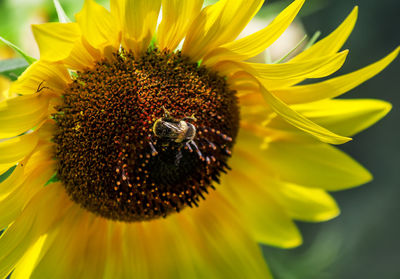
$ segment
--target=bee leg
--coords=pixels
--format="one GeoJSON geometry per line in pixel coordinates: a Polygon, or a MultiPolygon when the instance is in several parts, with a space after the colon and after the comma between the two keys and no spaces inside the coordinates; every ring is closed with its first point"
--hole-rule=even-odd
{"type": "MultiPolygon", "coordinates": [[[[122,146],[121,142],[119,140],[115,140],[115,144],[120,147],[120,151],[118,155],[118,163],[116,167],[115,171],[120,177],[121,178],[116,181],[116,185],[114,186],[114,190],[117,192],[122,183],[128,185],[128,187],[132,187],[132,184],[130,183],[129,176],[127,168],[128,167],[126,163],[123,162],[126,160],[126,151],[122,146]]],[[[121,191],[120,194],[122,193],[121,191]]]]}
{"type": "Polygon", "coordinates": [[[183,157],[181,150],[179,150],[176,155],[175,161],[175,165],[178,166],[182,157],[183,157]]]}
{"type": "Polygon", "coordinates": [[[216,149],[217,151],[217,148],[214,143],[213,143],[207,139],[204,140],[208,143],[208,146],[215,151],[216,149]]]}
{"type": "Polygon", "coordinates": [[[232,138],[224,134],[220,133],[219,135],[225,140],[229,142],[232,142],[232,138]]]}
{"type": "Polygon", "coordinates": [[[154,140],[152,136],[152,134],[148,134],[147,140],[148,138],[149,145],[151,149],[151,155],[153,156],[155,156],[159,153],[158,152],[155,147],[153,141],[154,143],[154,140]]]}
{"type": "Polygon", "coordinates": [[[152,151],[151,155],[154,156],[156,156],[158,153],[153,144],[152,141],[149,141],[149,144],[152,151]]]}
{"type": "Polygon", "coordinates": [[[185,146],[185,150],[187,148],[191,154],[193,151],[193,150],[190,145],[188,141],[185,146]]]}
{"type": "Polygon", "coordinates": [[[194,141],[189,142],[192,144],[195,149],[196,152],[201,160],[204,161],[205,159],[202,154],[198,147],[194,141]]]}
{"type": "Polygon", "coordinates": [[[126,169],[126,164],[123,164],[123,166],[121,161],[119,161],[118,165],[115,170],[117,174],[119,174],[121,178],[116,181],[116,185],[114,188],[115,191],[119,191],[118,190],[122,183],[123,183],[129,186],[127,187],[132,187],[132,185],[130,182],[128,173],[126,169]]]}
{"type": "Polygon", "coordinates": [[[122,168],[123,171],[121,177],[123,182],[124,182],[130,187],[132,187],[132,184],[130,182],[127,170],[126,169],[127,166],[125,165],[123,165],[122,168]]]}
{"type": "MultiPolygon", "coordinates": [[[[210,148],[214,148],[212,149],[215,150],[217,149],[215,145],[213,143],[206,139],[203,139],[209,144],[207,146],[207,144],[205,145],[202,141],[198,142],[198,143],[200,147],[199,149],[204,147],[205,146],[210,148]]],[[[211,158],[207,156],[205,157],[205,161],[209,166],[211,163],[211,158]]]]}

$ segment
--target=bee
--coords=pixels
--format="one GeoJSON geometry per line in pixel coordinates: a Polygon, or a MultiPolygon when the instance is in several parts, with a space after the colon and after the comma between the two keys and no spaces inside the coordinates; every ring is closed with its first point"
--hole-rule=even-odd
{"type": "Polygon", "coordinates": [[[193,115],[190,117],[185,117],[180,120],[174,119],[167,110],[163,107],[164,112],[164,116],[158,119],[154,123],[153,128],[153,132],[156,137],[160,140],[162,146],[168,146],[172,144],[182,146],[188,143],[192,142],[196,135],[196,127],[192,124],[185,120],[191,120],[196,121],[196,119],[193,115]]]}
{"type": "MultiPolygon", "coordinates": [[[[197,121],[193,114],[191,117],[185,117],[179,120],[172,117],[168,111],[163,107],[164,112],[164,116],[156,120],[153,125],[153,132],[161,146],[166,147],[172,147],[172,149],[176,149],[175,165],[178,166],[182,157],[183,157],[181,150],[182,146],[187,146],[188,149],[192,150],[190,145],[194,146],[195,150],[199,155],[200,157],[201,153],[194,141],[196,134],[196,127],[191,123],[187,122],[187,120],[197,121]]],[[[150,146],[152,150],[152,156],[159,154],[150,140],[150,146]]]]}

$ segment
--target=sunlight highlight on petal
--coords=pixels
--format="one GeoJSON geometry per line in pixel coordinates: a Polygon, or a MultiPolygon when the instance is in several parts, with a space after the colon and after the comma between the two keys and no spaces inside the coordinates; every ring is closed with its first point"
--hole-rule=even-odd
{"type": "Polygon", "coordinates": [[[276,191],[270,191],[271,194],[275,196],[278,201],[285,209],[291,218],[302,221],[313,222],[320,222],[332,219],[339,215],[340,211],[334,199],[325,191],[321,189],[305,187],[285,182],[275,182],[277,183],[276,187],[276,191]]]}
{"type": "Polygon", "coordinates": [[[65,88],[70,81],[71,83],[71,78],[66,67],[62,65],[58,64],[49,64],[49,62],[44,62],[43,60],[39,60],[26,70],[23,74],[19,76],[17,81],[13,82],[10,90],[13,92],[24,95],[28,95],[43,92],[50,90],[59,94],[62,94],[65,88]]]}
{"type": "Polygon", "coordinates": [[[0,138],[10,138],[21,134],[33,128],[48,117],[48,111],[49,97],[44,94],[36,94],[32,95],[29,95],[12,98],[0,102],[0,138]]]}
{"type": "Polygon", "coordinates": [[[155,31],[160,8],[161,6],[161,0],[150,0],[146,1],[138,0],[133,0],[131,1],[126,1],[124,19],[123,46],[132,51],[137,56],[141,55],[148,47],[155,31]]]}
{"type": "Polygon", "coordinates": [[[36,25],[32,25],[32,31],[38,44],[40,51],[41,59],[49,61],[59,61],[65,59],[69,55],[73,48],[76,41],[80,39],[81,33],[80,29],[77,23],[46,23],[44,24],[36,25]]]}
{"type": "Polygon", "coordinates": [[[162,0],[162,20],[159,26],[158,25],[157,36],[158,44],[161,49],[168,48],[166,49],[174,50],[185,36],[188,29],[189,29],[190,25],[200,12],[204,0],[162,0]]]}
{"type": "Polygon", "coordinates": [[[105,51],[110,52],[114,51],[119,48],[119,41],[120,35],[118,31],[119,30],[115,30],[115,21],[111,14],[103,7],[92,0],[85,0],[85,2],[82,10],[75,16],[78,24],[79,24],[82,34],[91,45],[96,48],[100,50],[104,53],[105,51]],[[104,50],[109,47],[111,49],[104,50]]]}
{"type": "Polygon", "coordinates": [[[0,142],[0,164],[8,163],[12,162],[15,163],[19,161],[30,153],[35,149],[38,142],[38,137],[37,133],[33,132],[17,137],[4,141],[0,142]]]}
{"type": "MultiPolygon", "coordinates": [[[[352,136],[366,129],[374,124],[386,115],[391,109],[391,104],[380,100],[367,99],[341,100],[333,99],[335,100],[325,100],[313,103],[309,103],[300,105],[294,105],[293,108],[294,109],[316,123],[323,126],[332,131],[347,136],[352,136]]],[[[278,118],[273,118],[268,123],[268,127],[280,130],[294,132],[292,133],[299,131],[278,118]]]]}
{"type": "Polygon", "coordinates": [[[347,92],[376,75],[384,69],[396,58],[400,51],[400,47],[397,47],[392,53],[380,60],[372,64],[354,72],[337,77],[321,82],[308,85],[302,85],[273,90],[272,93],[284,102],[288,104],[295,104],[311,102],[329,98],[333,98],[347,92]]]}
{"type": "Polygon", "coordinates": [[[208,52],[218,46],[234,40],[262,6],[264,0],[251,0],[245,1],[241,0],[235,1],[222,0],[205,8],[195,20],[191,26],[185,39],[181,52],[190,57],[194,61],[199,60],[208,52]]]}
{"type": "Polygon", "coordinates": [[[288,79],[299,78],[316,78],[323,77],[332,73],[332,70],[337,70],[342,66],[347,56],[348,51],[343,51],[343,52],[310,60],[298,62],[290,62],[279,64],[267,64],[257,63],[241,62],[223,61],[216,64],[213,68],[218,71],[222,75],[229,76],[235,72],[235,67],[237,71],[244,70],[251,74],[262,82],[267,79],[276,80],[276,83],[281,83],[288,79]]]}
{"type": "Polygon", "coordinates": [[[282,12],[265,28],[253,34],[241,39],[217,47],[208,53],[204,58],[203,63],[206,65],[211,66],[220,61],[226,60],[239,61],[243,61],[255,56],[270,46],[286,29],[294,19],[304,3],[304,0],[296,0],[282,12]]]}

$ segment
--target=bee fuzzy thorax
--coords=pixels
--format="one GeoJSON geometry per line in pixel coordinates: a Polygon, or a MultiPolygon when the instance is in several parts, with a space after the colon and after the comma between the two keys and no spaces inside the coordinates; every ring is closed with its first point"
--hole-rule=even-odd
{"type": "Polygon", "coordinates": [[[179,144],[180,143],[185,143],[193,140],[196,134],[196,129],[194,125],[183,120],[178,120],[171,118],[168,114],[168,117],[163,117],[156,120],[153,126],[153,131],[154,135],[162,141],[166,145],[173,143],[179,144]]]}
{"type": "Polygon", "coordinates": [[[63,103],[54,116],[57,123],[57,132],[54,137],[56,148],[55,152],[58,162],[57,171],[71,199],[90,211],[101,216],[116,220],[132,222],[160,218],[198,204],[220,179],[221,174],[229,170],[228,163],[239,127],[239,112],[236,92],[228,88],[225,78],[192,61],[178,53],[150,49],[138,59],[131,53],[123,50],[115,53],[112,59],[107,59],[97,63],[94,68],[80,72],[63,94],[63,103]],[[80,129],[74,129],[79,123],[80,129]]]}

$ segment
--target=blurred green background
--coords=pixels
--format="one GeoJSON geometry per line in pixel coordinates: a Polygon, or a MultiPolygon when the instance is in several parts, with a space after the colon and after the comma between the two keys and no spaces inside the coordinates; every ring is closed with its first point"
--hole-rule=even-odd
{"type": "MultiPolygon", "coordinates": [[[[329,222],[313,224],[307,223],[298,223],[304,237],[304,244],[299,248],[288,250],[277,249],[272,247],[263,247],[264,254],[273,273],[277,279],[334,279],[351,279],[355,278],[372,279],[393,279],[400,278],[400,201],[400,128],[400,91],[399,87],[400,75],[400,64],[398,58],[378,76],[346,94],[342,98],[378,98],[391,102],[394,108],[390,114],[378,124],[356,136],[354,140],[340,147],[347,152],[369,169],[374,175],[374,181],[362,187],[333,194],[342,210],[342,214],[337,218],[329,222]]],[[[307,0],[300,16],[301,22],[308,35],[320,30],[323,37],[330,33],[350,12],[355,5],[360,5],[358,22],[355,29],[344,47],[350,49],[347,63],[335,75],[346,73],[367,65],[383,57],[400,44],[400,0],[307,0]]],[[[0,35],[20,46],[32,55],[37,53],[30,32],[29,24],[50,21],[57,21],[56,13],[51,0],[0,0],[0,35]]],[[[261,17],[280,11],[292,1],[272,0],[265,4],[261,17]]],[[[73,19],[73,14],[80,10],[83,0],[60,0],[69,16],[73,19]]],[[[12,57],[13,52],[0,44],[0,59],[12,57]]],[[[109,1],[97,1],[105,4],[109,1]]]]}
{"type": "MultiPolygon", "coordinates": [[[[400,131],[400,62],[398,58],[386,69],[381,74],[344,95],[343,98],[377,98],[392,102],[393,108],[389,115],[374,126],[356,136],[354,140],[340,147],[369,169],[374,175],[374,181],[361,187],[333,194],[343,212],[339,217],[329,222],[315,224],[303,223],[299,224],[304,237],[304,243],[301,247],[291,250],[284,250],[264,247],[265,256],[277,278],[282,279],[306,278],[331,279],[395,279],[400,278],[400,131]]],[[[355,5],[359,5],[359,15],[356,27],[344,47],[350,50],[346,63],[337,75],[350,72],[378,60],[400,44],[400,1],[396,0],[335,0],[315,1],[306,1],[304,10],[315,4],[319,9],[302,17],[302,22],[308,34],[312,34],[317,30],[322,31],[322,37],[330,33],[347,15],[355,5]]],[[[269,1],[273,3],[290,1],[269,1]]]]}

